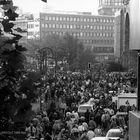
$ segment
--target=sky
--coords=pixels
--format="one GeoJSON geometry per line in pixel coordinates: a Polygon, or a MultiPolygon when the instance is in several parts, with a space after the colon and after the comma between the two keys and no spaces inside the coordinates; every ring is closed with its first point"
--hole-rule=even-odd
{"type": "Polygon", "coordinates": [[[75,11],[80,12],[78,11],[83,12],[91,12],[95,14],[97,14],[98,4],[98,0],[46,0],[48,1],[47,3],[43,2],[40,0],[13,0],[14,4],[15,5],[17,6],[25,12],[37,13],[41,12],[44,7],[51,10],[62,11],[75,11]]]}

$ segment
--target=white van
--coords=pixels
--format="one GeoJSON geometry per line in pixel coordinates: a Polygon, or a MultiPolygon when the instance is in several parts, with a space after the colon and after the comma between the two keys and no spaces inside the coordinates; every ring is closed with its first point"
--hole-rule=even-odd
{"type": "Polygon", "coordinates": [[[92,110],[93,112],[93,105],[95,104],[91,104],[85,103],[87,104],[83,104],[79,105],[78,110],[78,112],[80,116],[86,114],[84,113],[88,110],[91,111],[92,110]]]}

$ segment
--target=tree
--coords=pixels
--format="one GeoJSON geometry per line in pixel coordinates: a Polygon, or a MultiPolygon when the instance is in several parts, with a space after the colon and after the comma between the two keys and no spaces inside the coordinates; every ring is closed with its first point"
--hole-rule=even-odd
{"type": "Polygon", "coordinates": [[[22,52],[26,51],[26,49],[20,45],[19,46],[18,42],[22,37],[20,34],[13,29],[14,26],[13,21],[15,21],[18,16],[18,15],[15,11],[17,7],[13,6],[13,4],[12,0],[1,0],[0,3],[1,8],[2,6],[4,16],[2,20],[2,27],[0,31],[0,94],[0,100],[1,98],[0,107],[0,123],[1,125],[0,130],[8,129],[7,128],[7,127],[9,120],[11,120],[14,115],[16,108],[15,106],[20,102],[18,101],[22,98],[22,94],[19,91],[20,83],[22,76],[24,68],[24,65],[25,57],[22,52]]]}
{"type": "Polygon", "coordinates": [[[119,63],[113,62],[109,62],[107,66],[107,71],[110,72],[121,72],[125,71],[125,68],[119,63]]]}
{"type": "Polygon", "coordinates": [[[79,65],[80,69],[84,69],[88,67],[88,63],[92,64],[92,66],[95,62],[95,57],[93,51],[92,51],[88,48],[84,50],[83,50],[82,54],[80,56],[80,63],[79,61],[80,67],[79,65]]]}

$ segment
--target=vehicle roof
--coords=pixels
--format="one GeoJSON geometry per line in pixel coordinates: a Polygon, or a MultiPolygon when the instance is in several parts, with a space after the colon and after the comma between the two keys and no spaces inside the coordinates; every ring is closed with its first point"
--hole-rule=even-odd
{"type": "Polygon", "coordinates": [[[107,132],[121,132],[121,130],[119,129],[111,129],[107,132]]]}
{"type": "Polygon", "coordinates": [[[79,105],[79,107],[82,106],[94,106],[91,104],[83,104],[79,105]]]}
{"type": "Polygon", "coordinates": [[[109,138],[103,137],[96,137],[94,138],[90,139],[92,140],[107,140],[109,138]]]}

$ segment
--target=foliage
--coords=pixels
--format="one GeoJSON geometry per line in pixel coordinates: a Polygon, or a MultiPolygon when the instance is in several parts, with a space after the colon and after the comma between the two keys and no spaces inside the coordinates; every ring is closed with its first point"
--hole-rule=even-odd
{"type": "Polygon", "coordinates": [[[108,64],[107,71],[110,72],[121,72],[125,71],[125,69],[120,63],[114,62],[109,62],[108,64]]]}
{"type": "Polygon", "coordinates": [[[1,125],[0,130],[7,130],[8,125],[10,120],[14,120],[13,119],[20,110],[25,107],[27,110],[31,108],[26,108],[26,101],[25,103],[24,101],[22,105],[22,92],[20,92],[20,89],[24,68],[25,57],[23,52],[27,49],[18,44],[19,41],[22,37],[18,32],[13,29],[14,25],[13,21],[15,21],[18,16],[18,15],[15,11],[17,7],[13,6],[13,4],[12,0],[1,0],[0,3],[1,8],[2,6],[3,12],[3,18],[1,22],[3,28],[0,29],[0,97],[1,101],[0,106],[0,123],[1,125]],[[18,107],[20,103],[22,107],[17,109],[17,105],[18,107]]]}
{"type": "Polygon", "coordinates": [[[88,65],[89,62],[94,63],[95,59],[94,58],[94,54],[89,48],[85,49],[86,47],[76,38],[68,34],[66,34],[63,36],[61,36],[53,34],[54,35],[49,35],[47,36],[39,42],[40,41],[35,40],[30,41],[29,43],[28,52],[27,50],[28,55],[32,56],[37,58],[35,52],[39,51],[38,50],[38,49],[47,48],[51,49],[53,53],[53,57],[56,61],[56,63],[61,62],[61,66],[58,67],[66,67],[66,63],[70,70],[72,70],[85,69],[88,65]],[[35,51],[33,53],[33,50],[37,50],[35,51]],[[64,63],[65,60],[65,65],[64,63]]]}

